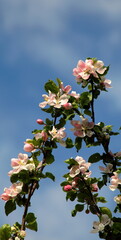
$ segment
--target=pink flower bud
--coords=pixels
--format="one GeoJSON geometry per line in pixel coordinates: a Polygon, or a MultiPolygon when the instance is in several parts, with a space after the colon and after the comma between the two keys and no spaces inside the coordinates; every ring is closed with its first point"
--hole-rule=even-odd
{"type": "Polygon", "coordinates": [[[71,103],[67,103],[62,106],[66,109],[67,109],[67,110],[72,108],[72,104],[71,103]]]}
{"type": "Polygon", "coordinates": [[[25,152],[31,152],[35,149],[33,145],[29,143],[25,143],[24,148],[23,148],[25,152]]]}
{"type": "Polygon", "coordinates": [[[36,122],[41,125],[45,124],[44,123],[42,119],[37,119],[36,122]]]}
{"type": "Polygon", "coordinates": [[[68,191],[72,190],[72,186],[71,185],[68,185],[64,186],[63,190],[64,188],[64,191],[68,191]]]}
{"type": "Polygon", "coordinates": [[[98,191],[98,187],[97,183],[95,183],[91,185],[91,189],[92,187],[91,191],[93,192],[97,192],[98,191]]]}

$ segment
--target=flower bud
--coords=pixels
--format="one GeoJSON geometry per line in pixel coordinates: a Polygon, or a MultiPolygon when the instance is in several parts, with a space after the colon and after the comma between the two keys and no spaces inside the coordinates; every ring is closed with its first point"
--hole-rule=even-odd
{"type": "Polygon", "coordinates": [[[36,122],[41,125],[45,124],[44,123],[42,119],[37,119],[36,122]]]}
{"type": "Polygon", "coordinates": [[[64,188],[64,191],[68,191],[72,190],[72,186],[71,185],[68,185],[64,186],[63,190],[64,188]]]}
{"type": "Polygon", "coordinates": [[[70,103],[66,103],[62,106],[66,109],[67,109],[67,110],[72,108],[72,104],[70,103]]]}
{"type": "Polygon", "coordinates": [[[26,236],[26,232],[23,230],[21,230],[20,233],[20,237],[24,238],[26,236]]]}
{"type": "Polygon", "coordinates": [[[92,187],[91,191],[93,192],[97,192],[98,191],[98,187],[97,183],[95,183],[91,185],[91,189],[92,187]]]}
{"type": "Polygon", "coordinates": [[[27,152],[31,152],[35,149],[33,144],[27,143],[25,143],[24,147],[24,151],[27,152]]]}

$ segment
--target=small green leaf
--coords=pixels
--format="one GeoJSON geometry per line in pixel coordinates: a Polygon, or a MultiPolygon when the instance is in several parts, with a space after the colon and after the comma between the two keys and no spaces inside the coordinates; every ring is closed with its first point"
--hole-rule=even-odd
{"type": "Polygon", "coordinates": [[[88,162],[93,163],[95,163],[101,160],[102,159],[100,154],[98,153],[94,153],[96,154],[91,155],[88,160],[88,162]]]}
{"type": "Polygon", "coordinates": [[[59,89],[55,83],[54,81],[50,80],[45,84],[45,86],[44,87],[46,91],[47,92],[51,91],[53,93],[57,94],[59,90],[59,89]]]}
{"type": "Polygon", "coordinates": [[[55,181],[55,177],[52,173],[48,172],[46,172],[45,175],[47,177],[54,181],[55,181]]]}
{"type": "Polygon", "coordinates": [[[48,164],[52,164],[54,161],[54,156],[51,154],[47,154],[46,159],[46,163],[48,164]]]}
{"type": "Polygon", "coordinates": [[[92,116],[92,112],[90,110],[86,109],[84,110],[84,114],[85,114],[91,117],[92,116]]]}
{"type": "Polygon", "coordinates": [[[67,138],[65,142],[66,142],[66,148],[72,148],[74,146],[73,143],[73,142],[71,138],[67,138]]]}
{"type": "Polygon", "coordinates": [[[76,161],[72,158],[65,160],[64,162],[71,165],[73,164],[73,165],[77,164],[76,165],[78,164],[77,161],[76,161]]]}
{"type": "Polygon", "coordinates": [[[106,214],[110,217],[108,218],[112,218],[112,214],[109,208],[105,207],[100,207],[100,210],[102,214],[106,214]]]}
{"type": "Polygon", "coordinates": [[[76,211],[80,212],[84,210],[84,205],[80,204],[76,204],[75,209],[76,211]]]}
{"type": "Polygon", "coordinates": [[[73,217],[75,217],[77,212],[75,209],[71,211],[72,218],[73,217]]]}
{"type": "Polygon", "coordinates": [[[82,138],[78,137],[76,137],[75,140],[75,146],[78,152],[81,148],[82,146],[82,138]]]}
{"type": "Polygon", "coordinates": [[[37,224],[35,215],[32,213],[28,213],[25,219],[25,220],[27,224],[26,223],[26,228],[28,228],[32,230],[37,231],[37,224]]]}
{"type": "Polygon", "coordinates": [[[5,213],[7,216],[13,211],[17,208],[16,207],[15,201],[11,200],[10,200],[6,202],[5,205],[5,213]]]}

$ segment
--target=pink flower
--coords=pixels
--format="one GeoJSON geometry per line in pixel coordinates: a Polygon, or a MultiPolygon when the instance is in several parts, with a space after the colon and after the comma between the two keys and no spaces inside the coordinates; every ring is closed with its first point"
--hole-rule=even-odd
{"type": "Polygon", "coordinates": [[[37,119],[36,122],[41,125],[45,124],[44,123],[42,119],[37,119]]]}
{"type": "Polygon", "coordinates": [[[84,118],[82,118],[82,122],[74,120],[71,121],[71,123],[74,127],[74,128],[70,130],[74,131],[74,135],[79,137],[83,137],[82,138],[86,136],[90,137],[95,133],[89,129],[92,129],[94,127],[94,123],[92,122],[88,122],[88,119],[84,118]]]}
{"type": "Polygon", "coordinates": [[[63,82],[61,82],[60,88],[61,88],[63,92],[68,93],[71,91],[72,87],[69,85],[68,85],[64,87],[63,82]]]}
{"type": "Polygon", "coordinates": [[[6,188],[5,187],[4,192],[0,197],[1,199],[7,201],[15,197],[22,191],[23,183],[19,182],[20,183],[14,183],[14,184],[9,187],[11,188],[6,188]]]}
{"type": "Polygon", "coordinates": [[[65,128],[64,127],[59,129],[60,130],[57,129],[53,126],[52,130],[50,131],[49,132],[52,137],[52,139],[57,138],[55,139],[60,140],[66,137],[66,133],[64,132],[65,128]]]}
{"type": "Polygon", "coordinates": [[[119,179],[119,177],[117,173],[115,172],[112,173],[114,174],[111,178],[111,185],[109,186],[110,190],[114,191],[114,189],[115,191],[118,186],[119,183],[121,186],[121,179],[119,179]]]}
{"type": "Polygon", "coordinates": [[[77,94],[76,91],[72,91],[69,95],[75,97],[73,98],[79,99],[80,95],[81,94],[77,94]]]}
{"type": "Polygon", "coordinates": [[[18,158],[19,159],[13,158],[11,160],[11,165],[13,168],[13,170],[9,171],[8,174],[10,177],[12,174],[16,174],[18,173],[22,170],[29,170],[31,172],[33,170],[35,170],[35,165],[33,161],[31,160],[33,159],[29,159],[27,154],[25,154],[19,153],[18,158]],[[32,162],[27,162],[30,161],[32,162]]]}
{"type": "Polygon", "coordinates": [[[105,74],[104,73],[106,69],[106,67],[104,67],[104,63],[102,61],[98,60],[90,59],[86,59],[86,61],[84,62],[81,60],[78,61],[77,67],[73,69],[73,75],[77,77],[76,78],[77,82],[82,82],[84,80],[88,80],[91,74],[95,77],[98,78],[98,74],[97,73],[101,74],[105,74]]]}
{"type": "Polygon", "coordinates": [[[42,98],[43,96],[45,101],[39,104],[39,107],[44,108],[47,104],[50,105],[53,103],[53,99],[55,99],[56,95],[52,93],[50,92],[52,91],[49,91],[49,95],[44,94],[43,93],[42,98]]]}
{"type": "Polygon", "coordinates": [[[68,191],[72,190],[72,186],[71,185],[68,185],[64,186],[63,190],[64,188],[64,191],[68,191]]]}
{"type": "Polygon", "coordinates": [[[24,148],[23,148],[25,152],[33,152],[31,151],[35,150],[35,148],[33,144],[25,142],[24,148]]]}
{"type": "Polygon", "coordinates": [[[35,134],[35,138],[36,140],[41,139],[44,141],[47,141],[48,137],[48,135],[45,131],[41,131],[41,133],[39,133],[35,134]]]}
{"type": "Polygon", "coordinates": [[[106,167],[99,166],[99,169],[103,172],[107,173],[111,173],[113,169],[113,165],[109,163],[106,167]]]}
{"type": "Polygon", "coordinates": [[[62,106],[68,102],[68,98],[67,94],[64,94],[60,95],[60,93],[56,94],[51,93],[51,91],[49,91],[49,96],[44,94],[45,95],[41,95],[44,97],[45,101],[39,104],[40,107],[43,108],[48,104],[48,105],[53,106],[56,108],[61,108],[61,106],[62,106]]]}
{"type": "Polygon", "coordinates": [[[86,172],[89,168],[91,164],[92,163],[86,163],[86,162],[82,157],[78,156],[75,158],[75,160],[77,163],[77,164],[72,166],[70,170],[70,177],[74,178],[76,176],[80,173],[84,174],[87,178],[86,172]]]}

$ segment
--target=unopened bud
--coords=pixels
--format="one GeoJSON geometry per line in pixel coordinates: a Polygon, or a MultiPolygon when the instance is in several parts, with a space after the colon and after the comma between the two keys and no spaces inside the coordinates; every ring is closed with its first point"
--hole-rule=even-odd
{"type": "Polygon", "coordinates": [[[36,122],[41,125],[45,124],[44,123],[42,119],[37,119],[36,122]]]}

